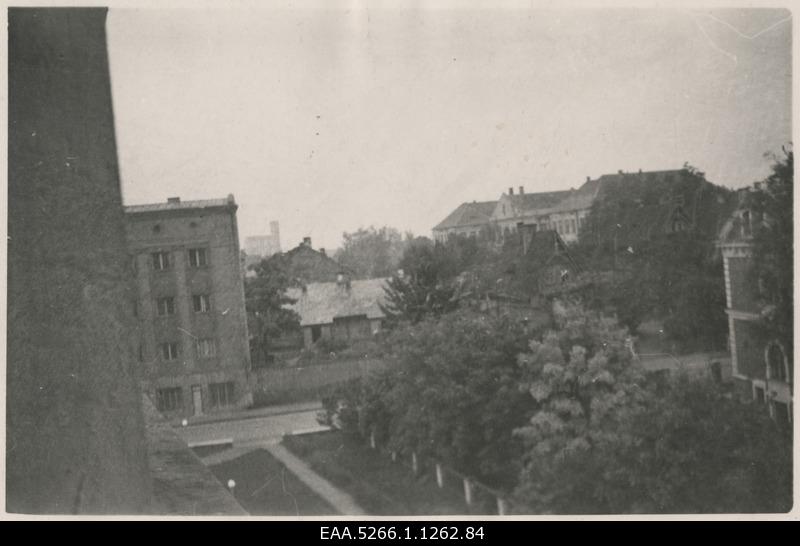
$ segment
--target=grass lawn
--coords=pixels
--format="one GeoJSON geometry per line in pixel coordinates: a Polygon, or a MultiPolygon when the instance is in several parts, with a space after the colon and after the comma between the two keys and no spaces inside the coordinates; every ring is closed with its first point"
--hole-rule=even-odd
{"type": "Polygon", "coordinates": [[[443,515],[466,514],[493,514],[494,499],[477,502],[469,508],[464,502],[462,482],[454,477],[445,478],[445,488],[439,489],[433,470],[421,468],[420,475],[415,477],[408,466],[392,460],[386,453],[372,449],[357,440],[351,439],[337,431],[285,437],[283,442],[288,449],[312,467],[316,472],[347,493],[370,515],[443,515]]]}
{"type": "Polygon", "coordinates": [[[232,460],[208,467],[224,486],[232,478],[235,482],[234,495],[245,510],[252,515],[277,516],[308,516],[335,515],[339,513],[303,483],[296,478],[294,474],[268,452],[258,449],[232,460]]]}

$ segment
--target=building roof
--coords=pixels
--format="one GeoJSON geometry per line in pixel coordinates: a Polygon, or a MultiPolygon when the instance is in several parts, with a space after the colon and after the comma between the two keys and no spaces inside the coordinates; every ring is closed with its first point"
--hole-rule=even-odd
{"type": "Polygon", "coordinates": [[[178,198],[171,198],[165,202],[151,204],[131,205],[123,207],[126,213],[137,213],[161,211],[223,207],[232,206],[236,205],[233,195],[229,194],[227,198],[186,201],[182,201],[178,198]]]}
{"type": "Polygon", "coordinates": [[[551,212],[564,212],[589,209],[592,205],[599,192],[602,185],[601,179],[594,180],[588,179],[581,187],[576,190],[570,190],[566,196],[556,205],[552,208],[551,212]]]}
{"type": "Polygon", "coordinates": [[[530,193],[511,195],[508,196],[516,210],[521,213],[527,211],[551,209],[568,197],[571,192],[570,190],[563,190],[561,191],[530,193]]]}
{"type": "Polygon", "coordinates": [[[300,317],[301,326],[324,324],[330,324],[336,318],[360,315],[365,315],[369,319],[381,319],[386,317],[379,305],[385,304],[385,293],[384,288],[387,278],[376,278],[378,279],[353,280],[348,283],[329,282],[311,283],[306,285],[304,289],[298,288],[290,288],[287,292],[287,296],[295,300],[294,304],[286,305],[286,308],[293,309],[300,317]]]}
{"type": "Polygon", "coordinates": [[[454,211],[441,222],[432,229],[435,230],[441,230],[460,226],[477,225],[484,224],[489,222],[496,206],[497,201],[474,202],[474,201],[470,203],[463,203],[454,211]]]}

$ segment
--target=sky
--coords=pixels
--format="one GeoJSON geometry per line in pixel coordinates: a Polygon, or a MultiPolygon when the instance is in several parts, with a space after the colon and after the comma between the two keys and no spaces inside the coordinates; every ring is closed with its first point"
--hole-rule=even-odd
{"type": "Polygon", "coordinates": [[[429,236],[432,227],[464,201],[495,200],[510,187],[524,186],[527,192],[569,189],[608,172],[680,168],[687,161],[715,183],[736,189],[767,176],[771,162],[764,152],[778,153],[791,139],[791,23],[788,10],[707,10],[365,9],[350,1],[348,9],[252,9],[236,3],[234,9],[110,9],[107,25],[116,129],[124,202],[128,204],[159,202],[175,195],[187,200],[236,196],[240,237],[269,233],[269,221],[279,220],[284,250],[310,235],[314,247],[337,248],[344,233],[374,224],[429,236]]]}

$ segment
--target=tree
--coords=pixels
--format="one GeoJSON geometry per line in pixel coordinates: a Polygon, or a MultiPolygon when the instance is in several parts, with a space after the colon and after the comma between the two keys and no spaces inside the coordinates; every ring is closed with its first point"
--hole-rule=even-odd
{"type": "Polygon", "coordinates": [[[430,315],[437,316],[453,310],[458,305],[453,299],[455,291],[451,281],[458,267],[442,248],[423,236],[409,241],[399,265],[404,274],[393,276],[388,282],[385,288],[386,296],[386,304],[382,305],[382,310],[386,315],[390,326],[398,321],[405,320],[415,323],[430,315]]]}
{"type": "Polygon", "coordinates": [[[524,423],[531,405],[530,399],[519,388],[519,369],[516,365],[516,354],[525,347],[524,325],[505,317],[494,318],[460,309],[441,320],[429,317],[415,325],[407,325],[394,331],[387,341],[390,348],[391,364],[385,371],[361,382],[360,389],[347,388],[340,394],[350,396],[344,407],[357,408],[362,434],[372,433],[391,449],[401,452],[415,451],[420,457],[431,457],[496,487],[511,488],[516,480],[521,443],[512,436],[513,429],[524,423]]]}
{"type": "Polygon", "coordinates": [[[248,316],[248,328],[253,338],[251,346],[253,361],[264,364],[267,360],[271,340],[283,334],[299,330],[299,316],[293,310],[283,307],[288,304],[293,304],[295,300],[287,296],[287,288],[300,286],[300,282],[289,275],[284,255],[276,255],[251,267],[256,273],[256,277],[245,279],[245,303],[248,316]]]}
{"type": "MultiPolygon", "coordinates": [[[[405,243],[399,231],[390,227],[383,227],[377,230],[373,225],[368,228],[360,228],[352,233],[344,233],[342,247],[335,253],[335,259],[343,266],[350,269],[360,278],[371,278],[386,277],[395,273],[399,261],[402,255],[405,243]]],[[[406,240],[411,239],[411,234],[406,234],[406,240]]]]}
{"type": "Polygon", "coordinates": [[[791,506],[791,442],[757,404],[742,404],[710,379],[691,378],[682,374],[665,382],[646,376],[625,347],[626,332],[610,320],[568,305],[558,318],[560,329],[530,343],[530,350],[519,356],[525,387],[538,406],[528,424],[516,430],[526,447],[515,497],[520,513],[696,513],[787,511],[791,506]]]}
{"type": "Polygon", "coordinates": [[[754,226],[754,265],[752,274],[754,285],[760,287],[761,303],[764,309],[762,325],[768,337],[779,339],[786,349],[788,361],[793,362],[793,268],[794,264],[793,249],[793,151],[784,149],[784,158],[774,157],[773,172],[750,194],[753,216],[763,218],[763,222],[754,226]]]}

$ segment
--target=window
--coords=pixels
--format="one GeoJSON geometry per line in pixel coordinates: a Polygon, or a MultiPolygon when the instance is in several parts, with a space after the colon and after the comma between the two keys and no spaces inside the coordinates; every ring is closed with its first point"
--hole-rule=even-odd
{"type": "Polygon", "coordinates": [[[199,313],[205,313],[210,311],[210,297],[207,295],[192,295],[194,312],[199,313]]]}
{"type": "Polygon", "coordinates": [[[576,223],[577,222],[573,219],[570,220],[571,232],[573,234],[577,232],[576,223]]]}
{"type": "Polygon", "coordinates": [[[767,370],[767,378],[771,380],[784,382],[788,381],[786,362],[785,356],[782,347],[776,342],[772,342],[767,348],[766,352],[767,370]]]}
{"type": "Polygon", "coordinates": [[[223,407],[232,405],[235,401],[234,398],[235,386],[233,382],[227,382],[225,383],[215,383],[209,384],[209,389],[211,397],[211,407],[223,407]]]}
{"type": "Polygon", "coordinates": [[[156,252],[152,254],[153,268],[156,270],[165,270],[170,268],[169,252],[156,252]]]}
{"type": "Polygon", "coordinates": [[[165,297],[157,299],[157,316],[166,316],[173,315],[175,311],[174,297],[165,297]]]}
{"type": "Polygon", "coordinates": [[[175,388],[170,388],[158,389],[156,392],[156,404],[159,411],[175,411],[183,408],[183,403],[182,390],[179,386],[175,388]]]}
{"type": "Polygon", "coordinates": [[[161,352],[163,360],[168,361],[172,361],[177,359],[179,354],[179,348],[178,343],[174,342],[161,343],[161,352]]]}
{"type": "Polygon", "coordinates": [[[761,404],[765,403],[765,389],[759,386],[754,386],[754,397],[757,402],[761,404]]]}
{"type": "Polygon", "coordinates": [[[198,339],[196,342],[197,355],[201,358],[210,358],[216,356],[216,347],[214,339],[198,339]]]}
{"type": "Polygon", "coordinates": [[[744,210],[741,215],[742,225],[742,234],[744,237],[748,237],[752,236],[752,230],[751,219],[749,210],[744,210]]]}
{"type": "Polygon", "coordinates": [[[138,361],[141,363],[145,361],[143,344],[140,343],[138,347],[138,361]]]}
{"type": "Polygon", "coordinates": [[[207,266],[207,254],[206,249],[189,249],[189,261],[190,267],[196,268],[203,267],[207,266]]]}

